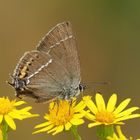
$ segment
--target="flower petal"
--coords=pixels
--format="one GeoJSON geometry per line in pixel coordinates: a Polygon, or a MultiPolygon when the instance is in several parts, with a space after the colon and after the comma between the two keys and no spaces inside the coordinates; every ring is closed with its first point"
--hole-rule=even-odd
{"type": "Polygon", "coordinates": [[[34,132],[32,133],[34,134],[47,131],[53,128],[55,126],[52,124],[46,127],[41,129],[34,132]]]}
{"type": "Polygon", "coordinates": [[[26,103],[25,101],[17,101],[19,102],[15,102],[14,105],[15,106],[19,106],[26,103]]]}
{"type": "Polygon", "coordinates": [[[122,122],[117,122],[114,124],[120,125],[124,125],[126,123],[122,122]]]}
{"type": "Polygon", "coordinates": [[[39,116],[39,114],[32,114],[29,112],[27,111],[31,109],[30,105],[29,107],[24,108],[20,110],[14,109],[12,110],[13,114],[16,114],[21,116],[21,119],[24,119],[34,117],[39,116]]]}
{"type": "Polygon", "coordinates": [[[101,94],[97,93],[95,97],[96,102],[97,106],[99,112],[105,110],[105,102],[101,94]]]}
{"type": "Polygon", "coordinates": [[[82,119],[77,119],[73,118],[69,121],[74,125],[79,125],[84,123],[84,120],[82,119]]]}
{"type": "Polygon", "coordinates": [[[94,121],[96,119],[95,116],[89,113],[88,113],[84,116],[88,119],[94,121]]]}
{"type": "Polygon", "coordinates": [[[22,108],[21,110],[13,109],[12,112],[16,114],[25,115],[30,115],[31,113],[27,111],[28,112],[22,111],[22,108]]]}
{"type": "Polygon", "coordinates": [[[118,118],[113,122],[117,122],[130,119],[136,118],[140,117],[140,114],[134,114],[126,116],[119,118],[118,118]]]}
{"type": "Polygon", "coordinates": [[[107,111],[112,112],[115,108],[115,107],[117,100],[117,95],[115,94],[113,94],[110,98],[107,104],[107,111]]]}
{"type": "Polygon", "coordinates": [[[93,114],[96,114],[98,111],[96,106],[91,99],[91,97],[89,96],[85,96],[84,98],[83,96],[83,101],[84,99],[85,103],[90,110],[93,114]]]}
{"type": "Polygon", "coordinates": [[[52,129],[46,132],[48,133],[48,134],[53,132],[57,130],[57,126],[52,129]]]}
{"type": "Polygon", "coordinates": [[[81,102],[77,104],[74,108],[75,112],[78,112],[84,109],[86,105],[85,104],[82,100],[81,102]]]}
{"type": "MultiPolygon", "coordinates": [[[[115,133],[113,133],[113,137],[109,136],[108,135],[107,140],[120,140],[115,133]]],[[[126,140],[125,138],[124,140],[126,140]]]]}
{"type": "Polygon", "coordinates": [[[61,132],[62,130],[63,132],[64,127],[65,126],[62,125],[58,126],[56,130],[52,135],[54,135],[61,132]]]}
{"type": "Polygon", "coordinates": [[[5,115],[4,118],[7,124],[14,130],[16,130],[16,126],[14,121],[13,120],[9,115],[5,115]]]}
{"type": "Polygon", "coordinates": [[[3,119],[3,115],[0,115],[0,125],[2,123],[3,119]]]}
{"type": "Polygon", "coordinates": [[[53,109],[55,105],[55,102],[51,101],[53,102],[50,102],[49,107],[49,109],[53,109]]]}
{"type": "Polygon", "coordinates": [[[123,117],[121,116],[126,116],[130,114],[140,108],[138,107],[132,107],[128,109],[123,111],[124,112],[122,112],[118,114],[116,114],[116,118],[123,117]]]}
{"type": "Polygon", "coordinates": [[[45,122],[35,126],[35,128],[39,128],[47,126],[51,124],[53,122],[47,121],[49,122],[45,122]]]}
{"type": "Polygon", "coordinates": [[[47,114],[45,114],[44,119],[49,120],[50,118],[51,117],[47,114]]]}
{"type": "Polygon", "coordinates": [[[127,140],[127,139],[123,134],[121,130],[121,127],[120,126],[116,126],[116,130],[119,136],[122,140],[127,140]]]}
{"type": "Polygon", "coordinates": [[[22,120],[23,118],[21,115],[13,112],[9,112],[8,115],[12,118],[22,120]]]}
{"type": "Polygon", "coordinates": [[[69,122],[65,124],[65,130],[69,130],[71,128],[72,124],[69,122]]]}
{"type": "Polygon", "coordinates": [[[73,118],[77,119],[81,118],[86,114],[82,113],[84,114],[80,113],[82,114],[78,113],[80,114],[75,114],[74,113],[73,118]]]}
{"type": "Polygon", "coordinates": [[[123,109],[124,110],[131,100],[129,97],[128,99],[126,99],[122,102],[120,104],[115,110],[113,113],[116,114],[120,113],[123,109]]]}
{"type": "Polygon", "coordinates": [[[23,115],[22,118],[24,119],[28,118],[37,117],[40,115],[38,114],[32,114],[28,115],[23,115]]]}
{"type": "Polygon", "coordinates": [[[89,128],[100,125],[102,124],[100,122],[97,122],[93,123],[89,123],[88,126],[89,128]]]}
{"type": "Polygon", "coordinates": [[[29,107],[26,107],[20,110],[22,112],[27,112],[33,108],[31,106],[27,106],[29,107]]]}

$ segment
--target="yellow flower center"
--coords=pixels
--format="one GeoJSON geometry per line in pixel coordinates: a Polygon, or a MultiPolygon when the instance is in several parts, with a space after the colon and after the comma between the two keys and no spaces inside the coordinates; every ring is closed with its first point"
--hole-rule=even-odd
{"type": "Polygon", "coordinates": [[[107,123],[112,123],[113,122],[115,118],[112,112],[104,111],[100,112],[99,111],[96,115],[96,119],[98,122],[107,123]]]}
{"type": "Polygon", "coordinates": [[[50,113],[49,118],[51,122],[53,122],[54,125],[63,125],[70,121],[73,116],[74,112],[74,110],[72,106],[73,105],[70,105],[69,101],[63,100],[58,103],[54,103],[54,104],[50,110],[49,109],[50,113]]]}
{"type": "Polygon", "coordinates": [[[0,98],[0,115],[2,115],[6,114],[11,111],[14,107],[14,105],[15,101],[11,101],[10,103],[10,101],[7,97],[6,99],[4,98],[0,98]]]}

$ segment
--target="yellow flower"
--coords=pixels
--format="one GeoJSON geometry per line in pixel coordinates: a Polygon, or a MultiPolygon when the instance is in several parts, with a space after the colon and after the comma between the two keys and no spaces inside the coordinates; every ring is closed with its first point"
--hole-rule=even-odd
{"type": "Polygon", "coordinates": [[[137,107],[132,107],[128,109],[125,109],[129,103],[131,99],[129,98],[125,99],[123,102],[122,101],[118,107],[116,107],[117,97],[117,95],[115,94],[112,95],[109,100],[106,107],[105,102],[101,94],[97,93],[95,96],[96,106],[94,103],[91,99],[91,97],[89,96],[84,97],[83,99],[85,102],[88,108],[90,109],[91,113],[87,113],[86,116],[89,120],[93,121],[93,123],[90,123],[88,126],[89,128],[95,126],[100,125],[104,124],[102,125],[120,124],[125,124],[122,121],[134,118],[140,117],[140,114],[133,114],[134,111],[140,109],[137,107]]]}
{"type": "Polygon", "coordinates": [[[49,106],[49,113],[44,116],[44,117],[47,121],[41,124],[35,126],[35,128],[41,128],[41,129],[34,132],[33,133],[33,134],[43,132],[52,133],[52,135],[54,135],[63,131],[64,130],[69,130],[74,124],[75,126],[83,124],[84,122],[83,118],[85,114],[85,111],[83,110],[85,107],[86,106],[84,102],[82,101],[76,105],[76,101],[75,99],[71,102],[70,102],[66,100],[61,100],[58,102],[51,102],[49,106]]]}
{"type": "Polygon", "coordinates": [[[17,101],[16,103],[16,100],[14,100],[10,101],[7,96],[7,99],[6,97],[2,97],[1,99],[0,97],[0,123],[1,125],[3,121],[7,123],[9,127],[13,129],[14,130],[16,129],[16,125],[14,121],[14,119],[22,120],[26,118],[34,117],[35,116],[39,116],[36,114],[32,114],[28,111],[32,109],[32,107],[30,106],[26,107],[22,109],[17,109],[17,106],[19,106],[26,103],[27,102],[21,101],[17,101]]]}
{"type": "MultiPolygon", "coordinates": [[[[120,126],[116,126],[117,135],[115,132],[112,137],[110,136],[107,137],[107,140],[133,140],[133,138],[131,137],[129,138],[125,137],[121,130],[121,127],[120,126]]],[[[137,140],[139,140],[138,138],[137,140]]]]}

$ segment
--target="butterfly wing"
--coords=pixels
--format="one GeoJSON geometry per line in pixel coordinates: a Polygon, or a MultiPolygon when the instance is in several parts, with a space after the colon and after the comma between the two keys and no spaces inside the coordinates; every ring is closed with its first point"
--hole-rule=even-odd
{"type": "Polygon", "coordinates": [[[61,95],[65,96],[66,92],[66,88],[71,96],[75,96],[75,91],[78,87],[80,83],[81,78],[80,77],[80,69],[78,56],[77,52],[75,39],[72,32],[71,24],[69,22],[65,22],[59,24],[52,29],[42,40],[37,47],[37,49],[38,50],[25,53],[18,64],[15,70],[13,75],[14,79],[14,86],[19,93],[19,94],[23,93],[24,94],[29,93],[29,96],[31,93],[33,98],[34,97],[40,100],[49,100],[55,98],[56,98],[60,95],[61,95]],[[25,84],[22,84],[24,80],[25,84]],[[19,91],[18,89],[20,89],[20,93],[19,91]],[[27,91],[32,91],[30,92],[27,91]]]}
{"type": "Polygon", "coordinates": [[[72,31],[72,27],[70,23],[71,22],[65,22],[58,24],[51,30],[46,35],[42,40],[37,46],[37,50],[41,51],[48,53],[52,56],[52,58],[60,62],[63,67],[67,70],[69,74],[69,78],[71,79],[71,85],[67,85],[67,86],[71,86],[76,88],[79,84],[81,80],[80,73],[80,68],[79,59],[78,57],[76,43],[75,38],[72,31]]]}
{"type": "Polygon", "coordinates": [[[35,91],[35,94],[40,95],[41,98],[46,100],[50,100],[50,98],[59,98],[59,95],[63,95],[62,94],[67,86],[68,84],[70,88],[71,82],[71,80],[69,78],[69,74],[67,70],[63,67],[60,62],[54,59],[51,59],[51,63],[46,67],[42,67],[38,74],[36,73],[30,76],[29,75],[29,79],[30,83],[26,86],[30,89],[34,89],[32,90],[35,91]],[[43,94],[40,94],[41,93],[43,94]]]}
{"type": "Polygon", "coordinates": [[[36,72],[42,65],[44,65],[51,59],[49,55],[47,54],[45,54],[35,50],[27,52],[21,57],[21,58],[14,71],[13,76],[14,77],[20,78],[20,79],[29,77],[30,76],[36,72]]]}
{"type": "Polygon", "coordinates": [[[50,76],[45,70],[52,62],[52,58],[49,55],[42,52],[37,51],[33,50],[35,51],[26,52],[20,60],[14,71],[13,76],[13,80],[12,84],[15,88],[17,92],[17,96],[19,96],[20,98],[21,95],[30,96],[35,98],[39,100],[46,99],[44,100],[49,100],[56,97],[61,90],[62,90],[57,81],[50,76]],[[32,81],[29,80],[32,79],[32,81]],[[31,78],[34,77],[33,79],[31,78]]]}

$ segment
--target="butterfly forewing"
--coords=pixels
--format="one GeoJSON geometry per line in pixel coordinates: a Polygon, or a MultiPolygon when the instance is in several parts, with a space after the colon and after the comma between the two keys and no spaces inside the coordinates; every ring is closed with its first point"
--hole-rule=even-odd
{"type": "Polygon", "coordinates": [[[71,22],[64,22],[62,23],[57,25],[51,30],[50,31],[42,40],[38,45],[37,48],[37,50],[42,51],[48,53],[52,56],[53,59],[57,59],[57,61],[59,61],[69,74],[69,78],[71,78],[72,86],[77,86],[79,83],[81,79],[80,78],[80,68],[79,59],[78,57],[76,43],[75,38],[72,32],[72,27],[70,23],[71,22]]]}
{"type": "Polygon", "coordinates": [[[64,22],[59,24],[58,24],[49,31],[42,39],[37,46],[37,50],[48,52],[49,49],[55,46],[56,46],[57,43],[71,37],[72,35],[73,37],[72,32],[71,26],[70,22],[64,22]]]}

